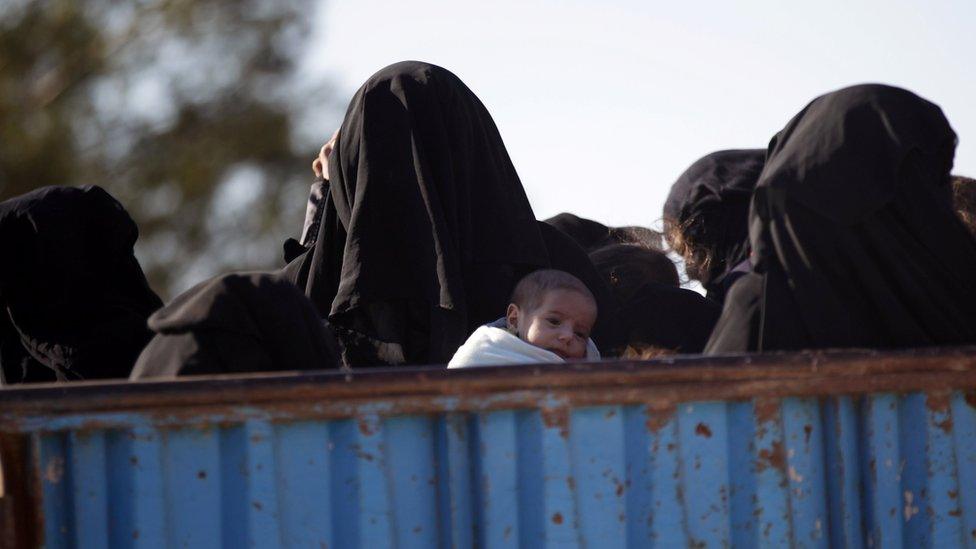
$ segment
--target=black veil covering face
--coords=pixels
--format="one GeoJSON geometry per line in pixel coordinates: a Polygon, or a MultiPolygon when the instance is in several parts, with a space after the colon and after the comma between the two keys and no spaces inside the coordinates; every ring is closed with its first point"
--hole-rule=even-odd
{"type": "Polygon", "coordinates": [[[700,266],[688,265],[691,277],[700,281],[712,299],[721,302],[731,281],[730,271],[749,257],[748,230],[748,218],[750,199],[763,166],[766,151],[762,149],[736,149],[714,152],[694,162],[673,184],[664,206],[663,215],[667,225],[666,231],[680,230],[685,245],[706,250],[710,260],[700,266]]]}
{"type": "Polygon", "coordinates": [[[192,375],[328,369],[337,367],[338,355],[334,343],[311,303],[294,285],[273,275],[262,273],[225,274],[205,281],[178,296],[149,318],[148,324],[157,334],[141,353],[132,372],[131,380],[192,375]]]}
{"type": "Polygon", "coordinates": [[[549,265],[546,247],[519,179],[495,125],[482,103],[456,76],[443,68],[420,62],[401,62],[380,70],[361,87],[351,101],[329,161],[330,187],[322,211],[316,239],[308,251],[283,270],[283,274],[302,288],[343,344],[344,361],[347,365],[446,363],[471,331],[479,325],[497,319],[503,312],[516,281],[527,272],[549,265]]]}
{"type": "Polygon", "coordinates": [[[860,85],[831,93],[811,101],[771,142],[765,167],[754,194],[750,218],[750,238],[754,255],[754,272],[739,280],[731,290],[722,316],[705,351],[710,353],[840,347],[888,348],[976,342],[976,243],[953,212],[949,184],[956,137],[939,107],[905,90],[881,85],[860,85]]]}
{"type": "Polygon", "coordinates": [[[136,225],[120,203],[99,186],[79,187],[46,187],[0,203],[0,316],[0,360],[7,382],[110,378],[127,378],[137,356],[152,334],[146,326],[146,318],[163,303],[150,288],[132,249],[139,234],[136,225]]]}

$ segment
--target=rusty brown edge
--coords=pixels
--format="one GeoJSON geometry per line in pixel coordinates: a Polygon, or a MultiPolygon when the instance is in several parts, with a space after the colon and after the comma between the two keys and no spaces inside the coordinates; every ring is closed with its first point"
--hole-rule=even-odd
{"type": "Polygon", "coordinates": [[[0,548],[42,547],[43,517],[42,506],[39,496],[41,492],[40,481],[35,469],[30,466],[33,453],[30,436],[5,433],[0,433],[0,462],[2,462],[4,482],[4,492],[0,500],[0,548]]]}
{"type": "Polygon", "coordinates": [[[349,417],[370,404],[382,403],[384,414],[485,410],[541,406],[542,396],[571,406],[675,402],[793,396],[805,397],[869,393],[976,389],[976,346],[887,352],[855,351],[703,357],[675,357],[646,361],[612,361],[597,363],[495,367],[448,370],[438,367],[367,370],[353,373],[327,372],[215,376],[159,381],[50,384],[0,389],[0,431],[16,431],[25,417],[120,412],[146,412],[159,419],[187,420],[202,414],[236,413],[239,407],[262,408],[272,417],[306,418],[349,417]]]}

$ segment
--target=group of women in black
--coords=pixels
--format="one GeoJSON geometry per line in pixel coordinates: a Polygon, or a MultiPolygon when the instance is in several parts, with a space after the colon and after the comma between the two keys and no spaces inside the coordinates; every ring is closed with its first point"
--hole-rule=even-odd
{"type": "Polygon", "coordinates": [[[976,242],[953,207],[951,176],[956,137],[940,108],[908,91],[884,85],[857,85],[816,98],[773,136],[767,149],[720,151],[696,161],[674,184],[663,211],[665,241],[684,259],[688,275],[706,287],[707,297],[679,287],[678,274],[654,231],[638,227],[613,228],[569,214],[537,221],[492,118],[475,94],[448,70],[426,63],[402,61],[375,73],[354,95],[328,158],[328,180],[315,184],[302,238],[285,242],[285,263],[279,271],[229,274],[204,281],[164,306],[149,286],[133,254],[137,228],[120,203],[98,187],[47,187],[0,204],[0,364],[4,382],[86,379],[406,365],[445,364],[473,330],[500,317],[518,280],[533,270],[554,267],[582,279],[597,299],[600,319],[591,336],[605,356],[647,357],[662,353],[717,354],[831,348],[892,348],[976,343],[976,242]]]}

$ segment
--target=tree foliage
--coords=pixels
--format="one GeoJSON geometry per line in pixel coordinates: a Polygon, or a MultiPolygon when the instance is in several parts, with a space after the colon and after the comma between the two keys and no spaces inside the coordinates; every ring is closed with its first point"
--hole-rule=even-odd
{"type": "Polygon", "coordinates": [[[308,40],[314,0],[50,0],[9,2],[0,13],[0,200],[46,185],[99,184],[121,200],[142,230],[137,252],[155,288],[166,297],[207,276],[223,271],[277,267],[282,239],[299,231],[309,182],[309,162],[330,132],[327,127],[303,140],[299,130],[331,109],[328,88],[321,82],[308,83],[299,77],[299,63],[308,40]]]}

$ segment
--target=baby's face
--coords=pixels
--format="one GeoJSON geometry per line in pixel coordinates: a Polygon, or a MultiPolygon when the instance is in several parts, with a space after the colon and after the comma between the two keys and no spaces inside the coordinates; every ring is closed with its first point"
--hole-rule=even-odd
{"type": "Polygon", "coordinates": [[[515,327],[520,338],[529,343],[550,351],[565,359],[581,359],[586,357],[587,341],[597,317],[597,308],[592,299],[576,291],[564,290],[552,290],[545,294],[539,306],[530,311],[522,310],[512,304],[508,315],[509,323],[515,327]],[[515,314],[513,319],[511,307],[515,307],[515,314]]]}

